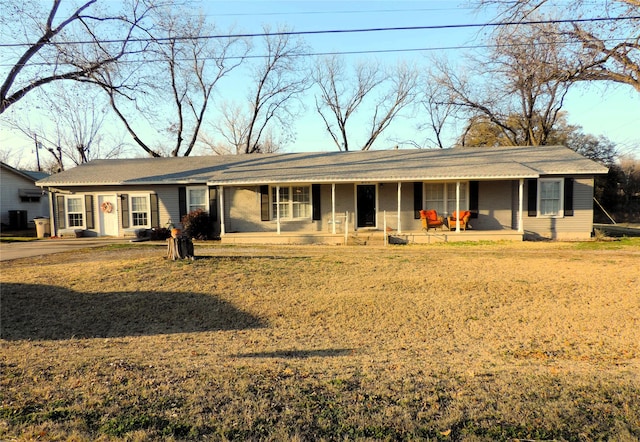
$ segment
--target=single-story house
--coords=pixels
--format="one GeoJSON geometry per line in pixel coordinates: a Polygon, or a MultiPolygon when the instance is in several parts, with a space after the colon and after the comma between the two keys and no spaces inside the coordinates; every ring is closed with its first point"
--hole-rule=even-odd
{"type": "Polygon", "coordinates": [[[370,232],[385,232],[417,242],[427,242],[432,236],[446,240],[505,238],[520,240],[524,238],[585,239],[592,235],[594,176],[607,173],[607,168],[563,146],[538,147],[460,148],[296,153],[164,158],[96,160],[41,180],[37,184],[50,192],[52,235],[70,235],[78,229],[91,236],[134,236],[137,230],[178,225],[185,214],[197,208],[210,213],[212,235],[226,242],[340,242],[342,237],[370,232]],[[445,217],[458,210],[471,211],[470,229],[460,231],[459,225],[446,230],[422,230],[420,209],[433,209],[445,217]]]}
{"type": "Polygon", "coordinates": [[[34,227],[33,219],[37,217],[44,217],[49,216],[49,200],[42,188],[35,185],[36,181],[46,178],[48,174],[40,172],[21,170],[12,167],[0,161],[0,221],[3,227],[12,230],[24,230],[34,227]]]}

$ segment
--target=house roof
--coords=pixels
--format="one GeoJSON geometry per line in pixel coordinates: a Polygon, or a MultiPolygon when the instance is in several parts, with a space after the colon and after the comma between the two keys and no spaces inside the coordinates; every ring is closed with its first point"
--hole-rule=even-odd
{"type": "Polygon", "coordinates": [[[451,180],[477,180],[535,178],[545,175],[590,175],[607,173],[607,168],[563,146],[546,146],[542,147],[517,147],[477,148],[461,147],[449,149],[410,149],[345,152],[322,152],[163,158],[96,160],[38,181],[39,186],[133,185],[154,184],[175,184],[206,183],[210,185],[245,185],[287,183],[330,183],[375,181],[379,182],[451,180]]]}
{"type": "Polygon", "coordinates": [[[48,173],[42,172],[23,170],[16,169],[3,162],[0,162],[0,167],[30,181],[35,183],[35,181],[39,180],[44,179],[50,175],[48,173]]]}

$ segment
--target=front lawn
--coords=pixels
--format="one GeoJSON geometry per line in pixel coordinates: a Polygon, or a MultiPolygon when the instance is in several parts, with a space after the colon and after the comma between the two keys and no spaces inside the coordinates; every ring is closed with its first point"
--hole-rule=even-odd
{"type": "Polygon", "coordinates": [[[385,247],[295,246],[220,246],[208,243],[196,243],[196,261],[166,261],[162,248],[136,246],[99,249],[1,262],[0,439],[37,440],[466,440],[639,440],[640,428],[640,242],[628,240],[589,247],[574,243],[515,243],[385,247]]]}

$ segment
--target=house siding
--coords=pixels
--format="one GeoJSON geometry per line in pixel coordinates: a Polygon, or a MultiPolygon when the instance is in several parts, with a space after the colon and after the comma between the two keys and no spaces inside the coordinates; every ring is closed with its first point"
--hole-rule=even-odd
{"type": "Polygon", "coordinates": [[[27,212],[27,221],[33,226],[32,222],[34,217],[41,216],[49,216],[48,201],[48,195],[42,195],[39,202],[22,202],[19,193],[19,189],[31,189],[41,191],[39,187],[35,186],[33,182],[3,167],[0,176],[0,223],[8,225],[10,221],[9,211],[18,210],[27,212]]]}
{"type": "Polygon", "coordinates": [[[483,230],[491,230],[512,229],[514,225],[512,217],[515,209],[517,218],[517,188],[515,205],[512,197],[513,193],[514,181],[510,180],[506,181],[483,181],[479,182],[478,200],[478,218],[470,221],[470,223],[474,229],[483,230]]]}
{"type": "MultiPolygon", "coordinates": [[[[537,217],[528,217],[526,213],[526,202],[525,207],[524,221],[525,237],[529,239],[544,238],[566,240],[589,239],[593,228],[593,203],[594,181],[593,177],[567,177],[566,178],[575,178],[573,192],[573,203],[574,215],[555,218],[537,217]]],[[[527,194],[528,186],[528,182],[525,185],[525,195],[527,194]]]]}
{"type": "MultiPolygon", "coordinates": [[[[154,193],[158,195],[158,226],[151,227],[167,227],[170,222],[180,228],[179,216],[178,193],[178,186],[171,185],[169,186],[137,186],[133,187],[117,186],[106,186],[102,187],[97,190],[93,187],[78,187],[73,189],[74,194],[82,196],[89,195],[93,197],[93,216],[96,221],[93,229],[85,229],[85,236],[95,236],[99,235],[100,227],[98,220],[100,207],[98,203],[98,195],[129,195],[138,193],[149,194],[154,193]]],[[[118,217],[118,236],[134,236],[137,228],[133,227],[123,227],[122,217],[123,205],[123,200],[118,197],[116,210],[118,217]]],[[[55,226],[59,230],[58,234],[73,234],[72,229],[60,228],[60,226],[55,226]]]]}

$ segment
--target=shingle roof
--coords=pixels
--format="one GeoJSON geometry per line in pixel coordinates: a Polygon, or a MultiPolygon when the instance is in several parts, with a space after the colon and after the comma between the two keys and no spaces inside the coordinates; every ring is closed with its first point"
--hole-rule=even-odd
{"type": "Polygon", "coordinates": [[[346,152],[323,152],[214,156],[197,157],[96,160],[42,180],[36,184],[44,186],[116,185],[207,183],[211,185],[236,185],[251,184],[386,181],[468,180],[534,178],[543,175],[566,174],[602,174],[607,172],[607,168],[563,146],[545,146],[541,147],[516,147],[389,150],[346,152]]]}

